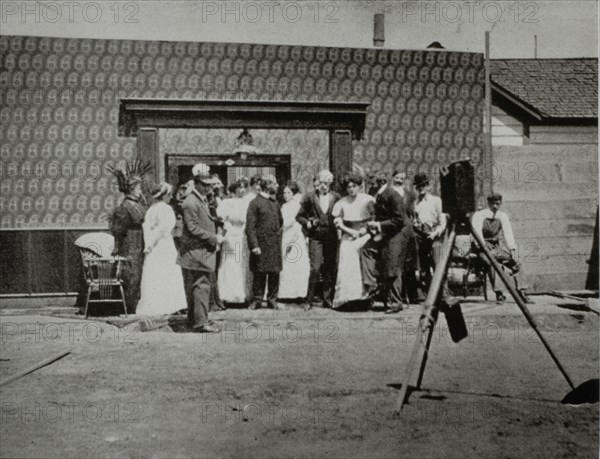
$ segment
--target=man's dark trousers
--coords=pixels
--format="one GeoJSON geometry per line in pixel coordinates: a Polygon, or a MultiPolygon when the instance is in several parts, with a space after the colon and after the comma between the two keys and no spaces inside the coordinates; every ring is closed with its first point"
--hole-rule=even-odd
{"type": "Polygon", "coordinates": [[[268,306],[272,308],[277,308],[277,299],[279,287],[279,282],[280,272],[253,272],[253,279],[252,283],[253,295],[253,304],[260,305],[264,296],[265,283],[267,286],[268,292],[267,300],[268,306]]]}
{"type": "Polygon", "coordinates": [[[310,273],[307,300],[308,304],[312,304],[314,298],[316,286],[320,273],[323,281],[322,289],[323,306],[331,308],[333,302],[337,262],[337,241],[326,239],[322,240],[316,239],[309,239],[310,273]]]}
{"type": "Polygon", "coordinates": [[[184,281],[184,285],[188,307],[188,320],[193,328],[197,328],[208,325],[209,321],[208,316],[211,300],[212,284],[211,280],[212,272],[198,270],[182,269],[184,281]]]}

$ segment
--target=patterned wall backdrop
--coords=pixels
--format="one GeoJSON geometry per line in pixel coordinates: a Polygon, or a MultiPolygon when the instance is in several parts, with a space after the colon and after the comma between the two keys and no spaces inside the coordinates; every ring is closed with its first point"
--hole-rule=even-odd
{"type": "MultiPolygon", "coordinates": [[[[405,169],[411,174],[419,169],[436,175],[439,166],[460,158],[469,157],[480,166],[483,152],[482,116],[484,71],[482,54],[451,52],[337,48],[246,44],[129,41],[2,36],[0,40],[0,84],[2,100],[0,112],[1,228],[41,227],[80,227],[106,225],[106,215],[118,204],[119,195],[105,166],[109,163],[135,158],[135,139],[119,137],[117,128],[119,99],[125,97],[204,99],[339,101],[369,101],[364,139],[354,143],[354,162],[367,171],[405,169]]],[[[304,154],[310,155],[308,163],[324,161],[328,142],[323,131],[264,131],[255,134],[266,146],[279,145],[304,163],[304,154]]],[[[179,135],[184,145],[199,141],[193,136],[206,136],[208,145],[220,136],[224,151],[238,131],[197,131],[183,134],[167,132],[161,135],[161,148],[179,135]]],[[[296,177],[305,182],[311,171],[296,167],[296,177]]],[[[481,173],[476,187],[481,190],[481,173]]]]}

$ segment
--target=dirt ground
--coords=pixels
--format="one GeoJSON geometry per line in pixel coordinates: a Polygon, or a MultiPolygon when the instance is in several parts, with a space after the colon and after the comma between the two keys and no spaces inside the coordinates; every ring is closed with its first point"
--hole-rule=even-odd
{"type": "MultiPolygon", "coordinates": [[[[321,457],[594,457],[598,455],[598,403],[575,406],[560,404],[569,387],[513,302],[501,306],[474,301],[463,304],[470,337],[457,344],[451,341],[442,315],[436,329],[421,391],[413,392],[401,417],[394,416],[404,367],[414,340],[419,307],[390,317],[377,312],[334,312],[316,308],[307,313],[290,305],[284,310],[230,310],[211,314],[225,331],[212,335],[175,332],[168,328],[142,333],[135,324],[119,328],[100,320],[87,320],[58,311],[1,310],[0,376],[2,380],[54,354],[69,349],[70,355],[1,388],[0,456],[5,457],[246,457],[254,458],[321,457]]],[[[555,298],[537,297],[532,308],[541,328],[577,384],[598,376],[598,317],[555,298]]]]}

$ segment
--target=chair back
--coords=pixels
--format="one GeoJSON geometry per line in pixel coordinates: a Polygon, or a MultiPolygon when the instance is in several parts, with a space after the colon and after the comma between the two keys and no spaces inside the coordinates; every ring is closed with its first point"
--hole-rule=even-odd
{"type": "Polygon", "coordinates": [[[121,259],[116,257],[105,259],[88,260],[88,264],[89,264],[93,273],[97,275],[98,292],[101,300],[109,299],[113,297],[113,287],[120,284],[121,280],[121,259]]]}
{"type": "Polygon", "coordinates": [[[78,238],[75,243],[79,250],[82,260],[86,281],[99,296],[99,300],[110,300],[113,296],[113,288],[121,284],[122,263],[125,259],[123,257],[111,256],[114,248],[114,237],[107,233],[95,232],[85,234],[78,238]]]}
{"type": "Polygon", "coordinates": [[[467,258],[471,251],[471,239],[470,235],[457,235],[455,240],[455,244],[454,244],[452,256],[458,258],[467,258]]]}
{"type": "Polygon", "coordinates": [[[88,282],[98,294],[100,300],[107,300],[113,298],[113,287],[121,285],[122,281],[121,275],[122,271],[122,262],[126,259],[122,257],[110,257],[108,258],[93,258],[83,259],[86,275],[88,282]]]}

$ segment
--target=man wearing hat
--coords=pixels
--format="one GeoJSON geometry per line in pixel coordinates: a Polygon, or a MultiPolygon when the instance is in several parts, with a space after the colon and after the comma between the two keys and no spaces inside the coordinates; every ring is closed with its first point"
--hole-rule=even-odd
{"type": "Polygon", "coordinates": [[[375,222],[368,222],[369,230],[376,235],[373,240],[377,245],[377,263],[375,271],[365,244],[361,259],[365,288],[374,287],[376,275],[382,290],[384,306],[387,310],[386,313],[396,313],[404,309],[404,295],[414,286],[405,284],[412,281],[411,276],[406,276],[412,267],[414,255],[414,236],[411,217],[412,213],[411,207],[412,203],[411,198],[404,188],[405,173],[401,171],[393,171],[391,182],[383,186],[376,195],[375,208],[375,222]]]}
{"type": "Polygon", "coordinates": [[[210,175],[208,166],[199,163],[193,168],[194,178],[194,188],[182,203],[182,209],[184,225],[180,245],[180,249],[177,261],[182,269],[188,307],[188,320],[194,331],[201,332],[219,332],[218,328],[211,323],[208,318],[213,287],[212,277],[216,267],[216,254],[218,246],[222,243],[223,237],[216,233],[215,224],[210,214],[207,196],[212,190],[212,186],[216,183],[215,179],[210,175]]]}
{"type": "MultiPolygon", "coordinates": [[[[510,270],[514,278],[519,292],[525,301],[529,301],[525,291],[525,285],[522,278],[523,274],[522,265],[516,260],[516,246],[511,225],[508,215],[500,210],[502,203],[502,196],[496,193],[492,193],[487,197],[488,208],[477,211],[473,214],[471,223],[474,231],[484,240],[487,248],[498,263],[510,270]]],[[[495,277],[491,268],[488,272],[491,284],[494,290],[496,297],[498,303],[503,303],[506,299],[501,289],[495,286],[495,277]]],[[[482,260],[487,264],[487,259],[481,255],[482,260]]]]}
{"type": "Polygon", "coordinates": [[[259,308],[264,296],[265,283],[268,286],[267,303],[270,308],[278,309],[277,300],[279,285],[279,275],[282,268],[282,252],[281,247],[283,219],[279,205],[276,200],[275,196],[278,189],[278,184],[274,176],[270,175],[260,179],[261,191],[257,197],[251,201],[247,209],[246,226],[245,230],[251,255],[250,262],[250,268],[253,274],[252,288],[253,298],[249,308],[253,310],[259,308]]]}
{"type": "Polygon", "coordinates": [[[332,308],[333,304],[337,262],[337,250],[338,244],[337,231],[332,214],[334,204],[340,199],[340,195],[330,190],[334,178],[332,172],[323,169],[318,175],[318,183],[315,191],[308,194],[301,200],[301,207],[296,218],[301,225],[309,240],[310,275],[309,280],[306,309],[311,309],[315,294],[316,284],[320,274],[323,280],[322,293],[323,307],[332,308]]]}
{"type": "Polygon", "coordinates": [[[441,240],[446,228],[446,217],[442,210],[442,199],[430,193],[430,182],[426,173],[418,173],[414,176],[413,183],[414,187],[417,193],[417,197],[415,203],[415,215],[414,228],[417,241],[420,277],[421,284],[424,289],[428,289],[432,276],[432,272],[441,253],[441,240]]]}

